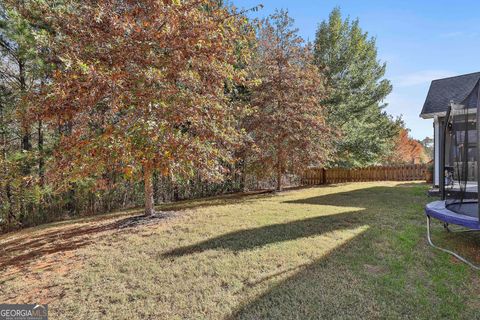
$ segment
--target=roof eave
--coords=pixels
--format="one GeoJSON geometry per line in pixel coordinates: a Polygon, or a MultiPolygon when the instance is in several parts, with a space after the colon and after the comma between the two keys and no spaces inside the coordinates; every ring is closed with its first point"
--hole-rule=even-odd
{"type": "MultiPolygon", "coordinates": [[[[440,117],[445,117],[447,112],[445,111],[441,112],[440,112],[420,114],[420,117],[424,119],[433,119],[435,116],[440,117]]],[[[467,109],[468,114],[475,114],[476,112],[476,108],[469,108],[467,109]]]]}
{"type": "Polygon", "coordinates": [[[437,112],[435,113],[430,113],[420,114],[420,117],[424,119],[432,119],[436,116],[440,117],[445,116],[446,116],[446,112],[437,112]]]}

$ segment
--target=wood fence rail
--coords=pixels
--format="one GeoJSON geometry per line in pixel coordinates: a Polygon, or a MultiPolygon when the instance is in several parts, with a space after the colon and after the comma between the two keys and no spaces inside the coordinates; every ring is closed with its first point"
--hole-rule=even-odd
{"type": "Polygon", "coordinates": [[[426,179],[427,164],[412,164],[410,165],[386,166],[378,166],[356,169],[334,168],[329,169],[319,168],[310,168],[305,171],[302,177],[301,182],[302,185],[316,185],[349,182],[372,181],[401,181],[424,180],[426,179]]]}

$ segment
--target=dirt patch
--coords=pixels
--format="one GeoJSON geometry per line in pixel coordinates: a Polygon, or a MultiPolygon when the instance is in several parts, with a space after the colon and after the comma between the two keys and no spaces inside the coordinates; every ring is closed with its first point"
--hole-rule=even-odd
{"type": "Polygon", "coordinates": [[[105,235],[124,232],[128,229],[132,230],[159,224],[178,216],[178,212],[170,211],[166,212],[159,212],[151,216],[140,215],[128,217],[113,217],[109,219],[96,220],[70,225],[56,226],[51,228],[38,230],[27,233],[13,233],[1,243],[0,252],[0,295],[5,303],[30,303],[34,301],[38,303],[48,303],[60,298],[64,295],[62,286],[58,285],[59,281],[75,270],[80,269],[84,262],[84,258],[77,253],[77,249],[90,245],[105,235]],[[11,287],[13,279],[22,279],[22,281],[14,291],[11,287]]]}
{"type": "Polygon", "coordinates": [[[387,273],[384,267],[380,266],[372,265],[368,264],[364,264],[364,268],[368,273],[373,274],[379,275],[387,273]]]}
{"type": "Polygon", "coordinates": [[[33,302],[45,304],[55,300],[63,296],[65,290],[56,283],[68,275],[72,270],[81,268],[83,261],[75,252],[70,251],[51,254],[31,262],[26,266],[12,266],[6,269],[2,274],[2,278],[5,279],[5,285],[0,286],[0,293],[5,303],[31,303],[33,302]],[[14,290],[9,290],[9,279],[22,278],[21,287],[14,290]]]}
{"type": "Polygon", "coordinates": [[[27,266],[30,262],[55,253],[73,251],[90,244],[100,236],[106,233],[112,233],[129,228],[133,228],[156,224],[172,218],[178,215],[176,212],[170,211],[168,212],[160,212],[148,217],[143,215],[124,218],[115,218],[105,221],[94,221],[78,225],[53,228],[49,230],[40,230],[32,234],[24,234],[19,237],[14,237],[3,243],[0,249],[0,270],[10,267],[22,268],[27,266]]]}

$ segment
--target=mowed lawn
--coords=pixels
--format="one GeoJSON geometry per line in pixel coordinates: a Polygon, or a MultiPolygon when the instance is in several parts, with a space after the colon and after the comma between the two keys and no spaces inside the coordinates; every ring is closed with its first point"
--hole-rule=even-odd
{"type": "MultiPolygon", "coordinates": [[[[418,183],[380,182],[375,183],[352,183],[287,191],[277,194],[263,194],[227,197],[180,203],[159,208],[170,211],[169,218],[157,221],[153,224],[122,228],[126,219],[136,211],[125,212],[94,218],[57,223],[6,235],[0,238],[0,303],[38,302],[49,303],[50,319],[359,319],[480,319],[480,273],[426,245],[423,205],[431,200],[426,195],[427,185],[418,183]]],[[[433,236],[443,244],[460,251],[480,264],[480,234],[448,234],[436,222],[433,236]]]]}

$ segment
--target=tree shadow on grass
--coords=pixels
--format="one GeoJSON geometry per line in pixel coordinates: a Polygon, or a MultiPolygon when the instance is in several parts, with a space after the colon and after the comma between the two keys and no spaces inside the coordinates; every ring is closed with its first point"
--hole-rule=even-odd
{"type": "Polygon", "coordinates": [[[329,319],[338,318],[359,319],[378,318],[378,314],[373,313],[375,309],[373,299],[366,297],[366,292],[361,292],[352,284],[357,281],[348,269],[348,265],[336,262],[336,255],[345,250],[352,250],[356,237],[336,247],[321,258],[309,264],[304,264],[293,270],[295,273],[271,287],[264,293],[248,303],[242,305],[237,309],[226,319],[329,319]]]}
{"type": "Polygon", "coordinates": [[[131,229],[152,224],[159,223],[165,220],[175,217],[175,213],[165,212],[149,217],[142,215],[136,215],[124,218],[120,217],[109,219],[97,220],[82,226],[73,226],[57,228],[51,231],[32,236],[28,234],[3,243],[0,249],[0,270],[12,266],[17,267],[20,271],[27,270],[30,263],[47,255],[75,250],[91,244],[96,241],[107,232],[120,232],[125,229],[131,229]]]}
{"type": "MultiPolygon", "coordinates": [[[[281,319],[405,319],[452,318],[473,318],[456,313],[455,309],[450,310],[453,314],[444,315],[435,303],[418,303],[424,299],[433,302],[448,304],[455,301],[436,291],[432,290],[425,296],[419,288],[413,295],[411,287],[422,286],[427,290],[433,289],[431,284],[438,276],[437,272],[449,272],[442,262],[428,262],[431,258],[431,248],[424,245],[424,251],[419,251],[415,254],[420,263],[410,265],[404,260],[393,265],[383,263],[381,259],[375,260],[362,258],[374,254],[366,250],[371,239],[371,228],[360,237],[355,237],[335,248],[324,256],[308,264],[302,265],[293,270],[294,274],[267,287],[265,292],[238,307],[226,319],[232,320],[281,319]],[[397,286],[396,282],[403,278],[396,269],[400,264],[410,275],[404,286],[397,286]],[[419,278],[414,278],[416,272],[419,278]]],[[[468,316],[472,311],[472,306],[468,311],[465,304],[462,309],[468,316]]],[[[461,294],[470,294],[467,288],[461,294]]],[[[455,268],[455,261],[451,260],[452,268],[455,268]]],[[[455,296],[454,289],[448,296],[455,296]]],[[[395,259],[392,255],[389,259],[395,259]]],[[[401,261],[403,257],[397,257],[401,261]]]]}
{"type": "Polygon", "coordinates": [[[344,192],[329,194],[294,200],[283,201],[286,203],[290,204],[323,205],[344,207],[359,206],[368,209],[378,207],[378,204],[388,202],[389,198],[393,197],[395,187],[372,187],[370,188],[360,189],[344,192]]]}
{"type": "Polygon", "coordinates": [[[298,220],[284,223],[264,226],[256,228],[232,232],[191,245],[175,249],[165,253],[164,256],[169,257],[180,256],[197,253],[213,249],[224,249],[234,251],[246,250],[267,245],[273,243],[320,235],[326,233],[337,230],[353,228],[376,221],[372,221],[364,222],[368,215],[368,209],[378,205],[371,200],[377,194],[393,192],[391,187],[372,187],[345,192],[329,194],[302,199],[285,201],[283,202],[290,204],[324,205],[342,207],[352,207],[352,206],[365,208],[364,210],[328,215],[322,215],[302,220],[298,220]]]}
{"type": "MultiPolygon", "coordinates": [[[[320,319],[343,318],[379,318],[374,300],[367,297],[368,290],[358,285],[360,275],[354,273],[349,265],[350,261],[342,255],[346,254],[353,257],[361,250],[365,250],[365,241],[371,241],[367,235],[372,233],[372,229],[380,228],[376,215],[380,206],[394,191],[392,187],[374,187],[362,189],[317,196],[295,200],[283,201],[289,204],[347,207],[361,207],[366,209],[360,211],[339,214],[335,222],[335,215],[324,221],[318,219],[319,227],[330,229],[329,225],[333,223],[332,230],[341,221],[352,219],[358,219],[356,225],[369,225],[368,229],[362,233],[362,237],[354,237],[338,245],[321,258],[293,269],[294,274],[268,288],[266,292],[237,308],[227,319],[320,319]]],[[[348,228],[355,227],[351,223],[348,228]]],[[[372,254],[366,251],[365,255],[372,254]]]]}
{"type": "MultiPolygon", "coordinates": [[[[315,205],[329,205],[346,207],[357,206],[366,207],[361,221],[371,227],[359,237],[355,237],[336,247],[326,255],[308,264],[302,265],[292,270],[294,274],[272,285],[262,294],[238,307],[227,319],[343,319],[416,318],[431,318],[440,317],[441,313],[435,304],[422,305],[417,302],[424,297],[419,290],[416,295],[409,293],[410,286],[394,288],[389,286],[402,276],[389,269],[389,263],[382,262],[384,253],[378,254],[378,261],[374,259],[371,243],[382,240],[372,237],[387,233],[386,237],[395,241],[404,241],[407,235],[403,234],[403,228],[384,229],[383,225],[401,220],[401,224],[410,224],[418,231],[418,225],[423,223],[423,211],[410,211],[400,218],[394,214],[404,205],[408,206],[410,201],[416,201],[413,195],[405,194],[398,196],[402,192],[403,183],[393,187],[377,187],[288,201],[284,203],[315,205]],[[379,290],[386,290],[391,298],[385,297],[379,290]],[[395,208],[392,212],[384,211],[387,207],[395,208]],[[371,279],[364,283],[365,278],[371,279]]],[[[442,262],[431,262],[431,254],[442,254],[427,246],[425,235],[417,239],[418,233],[415,238],[421,248],[414,254],[419,263],[415,265],[410,262],[393,248],[389,258],[396,262],[392,265],[396,267],[404,263],[403,268],[412,273],[418,272],[424,278],[434,278],[438,268],[442,268],[442,262]],[[432,263],[433,270],[424,267],[427,263],[432,263]]],[[[476,244],[466,237],[450,235],[444,232],[444,237],[449,237],[449,246],[456,244],[468,253],[467,243],[476,244]]],[[[431,291],[432,299],[446,299],[431,291]]],[[[412,278],[410,284],[419,286],[417,280],[412,278]]],[[[442,232],[440,226],[435,232],[440,236],[442,232]]],[[[431,279],[424,282],[431,283],[431,279]]]]}
{"type": "MultiPolygon", "coordinates": [[[[402,218],[406,218],[402,212],[402,217],[394,214],[393,212],[413,204],[412,199],[417,196],[420,197],[422,202],[435,201],[436,199],[427,199],[425,193],[411,193],[411,188],[426,185],[423,183],[399,183],[393,187],[375,187],[325,195],[317,196],[302,199],[283,201],[289,204],[312,205],[346,207],[365,207],[365,220],[368,225],[381,227],[386,225],[397,226],[405,222],[402,218]],[[403,195],[404,200],[398,196],[403,192],[409,193],[403,195]]],[[[477,247],[480,240],[480,233],[454,233],[438,232],[438,236],[442,238],[449,238],[457,244],[457,249],[461,247],[470,248],[472,245],[477,247]]],[[[425,225],[424,207],[409,215],[408,220],[415,220],[418,224],[425,225]]],[[[434,220],[433,228],[436,229],[436,225],[441,225],[440,221],[434,220]]],[[[445,231],[441,227],[439,230],[445,231]]]]}
{"type": "Polygon", "coordinates": [[[208,250],[215,249],[224,249],[234,251],[239,251],[252,249],[270,244],[319,235],[333,231],[354,228],[364,224],[362,211],[356,211],[354,212],[342,213],[338,214],[321,216],[300,220],[292,221],[285,223],[269,225],[251,229],[237,231],[225,234],[196,244],[175,249],[163,254],[167,257],[172,257],[198,253],[208,250]]]}
{"type": "Polygon", "coordinates": [[[207,206],[227,205],[255,201],[264,197],[268,197],[268,191],[257,191],[253,192],[232,194],[193,200],[161,205],[157,207],[158,215],[150,218],[143,217],[141,209],[131,209],[110,214],[84,217],[57,222],[3,235],[5,241],[0,241],[0,270],[11,266],[16,267],[20,270],[27,270],[29,264],[46,255],[71,251],[90,245],[106,232],[120,232],[125,229],[131,229],[151,224],[160,223],[166,219],[175,217],[179,211],[207,206]]]}

